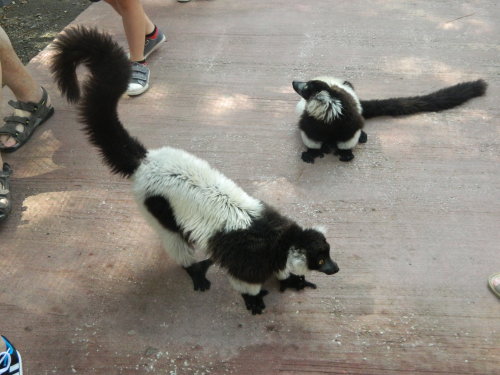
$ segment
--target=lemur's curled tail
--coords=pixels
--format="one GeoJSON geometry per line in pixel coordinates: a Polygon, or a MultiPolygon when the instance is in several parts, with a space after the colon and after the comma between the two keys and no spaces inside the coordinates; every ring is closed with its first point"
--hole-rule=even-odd
{"type": "Polygon", "coordinates": [[[362,115],[365,119],[380,116],[399,116],[408,115],[425,112],[437,112],[455,107],[475,97],[481,96],[485,93],[487,85],[485,81],[481,80],[466,82],[445,88],[426,95],[402,98],[394,98],[378,100],[361,100],[361,104],[363,111],[362,115]]]}
{"type": "Polygon", "coordinates": [[[100,33],[95,29],[91,29],[80,26],[65,30],[59,35],[54,43],[55,55],[51,64],[51,70],[60,89],[70,102],[79,102],[81,95],[76,73],[76,69],[81,63],[89,69],[91,75],[83,84],[83,95],[79,108],[82,122],[91,142],[98,147],[105,161],[109,165],[113,172],[129,177],[134,173],[147,152],[146,148],[137,140],[129,135],[118,118],[117,108],[119,100],[127,88],[131,72],[129,62],[122,48],[108,35],[100,33]]]}

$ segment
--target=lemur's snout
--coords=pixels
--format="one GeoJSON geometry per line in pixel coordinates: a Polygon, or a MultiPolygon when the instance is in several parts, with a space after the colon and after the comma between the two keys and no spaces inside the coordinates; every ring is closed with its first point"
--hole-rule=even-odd
{"type": "Polygon", "coordinates": [[[328,275],[332,275],[336,273],[340,270],[337,264],[331,260],[327,260],[319,269],[319,271],[324,273],[328,275]]]}
{"type": "Polygon", "coordinates": [[[292,84],[293,87],[296,92],[301,96],[303,95],[303,91],[307,83],[298,81],[293,81],[292,84]]]}

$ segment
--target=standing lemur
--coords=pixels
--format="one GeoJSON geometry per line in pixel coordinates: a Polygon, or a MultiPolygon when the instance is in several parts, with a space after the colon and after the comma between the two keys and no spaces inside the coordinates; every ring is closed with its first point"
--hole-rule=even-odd
{"type": "Polygon", "coordinates": [[[273,273],[280,281],[280,289],[312,287],[316,286],[305,280],[304,275],[308,270],[315,270],[330,275],[339,271],[337,264],[329,257],[330,247],[321,229],[304,229],[266,204],[250,196],[228,178],[210,167],[208,163],[182,150],[168,147],[148,151],[137,139],[130,136],[118,118],[117,107],[119,99],[126,90],[131,72],[129,62],[123,50],[109,36],[92,29],[77,27],[63,31],[54,44],[55,53],[51,68],[60,89],[70,102],[80,101],[80,90],[76,73],[77,65],[84,64],[89,68],[90,76],[83,85],[83,95],[79,107],[81,119],[90,140],[100,151],[111,171],[132,179],[135,197],[145,217],[160,236],[166,250],[189,274],[196,290],[205,291],[211,286],[206,277],[207,268],[214,262],[227,271],[230,283],[242,295],[248,310],[255,314],[261,314],[265,306],[262,298],[268,293],[260,287],[273,273]],[[209,259],[195,262],[194,246],[209,254],[209,259]]]}
{"type": "Polygon", "coordinates": [[[354,90],[353,86],[350,82],[330,77],[319,77],[307,82],[294,81],[292,84],[295,91],[302,97],[296,108],[300,116],[299,125],[302,139],[308,150],[302,153],[302,160],[309,163],[313,163],[316,157],[323,157],[325,153],[333,152],[338,155],[341,161],[351,161],[354,157],[352,150],[358,143],[366,143],[367,135],[362,129],[364,125],[364,119],[380,116],[400,116],[426,112],[435,112],[455,107],[470,99],[484,94],[487,86],[483,80],[462,83],[422,96],[395,98],[379,100],[360,100],[354,90]]]}

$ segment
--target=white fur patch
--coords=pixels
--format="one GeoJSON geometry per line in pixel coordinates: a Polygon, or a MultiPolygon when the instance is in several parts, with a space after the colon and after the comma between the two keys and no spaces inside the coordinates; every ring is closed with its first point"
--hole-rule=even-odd
{"type": "Polygon", "coordinates": [[[230,283],[235,290],[241,293],[248,294],[254,296],[258,295],[260,293],[262,284],[251,284],[240,280],[229,275],[228,274],[228,278],[230,283]]]}
{"type": "Polygon", "coordinates": [[[358,97],[354,90],[349,86],[343,83],[346,80],[342,80],[338,78],[325,76],[321,76],[319,77],[314,78],[314,80],[319,80],[324,82],[328,84],[330,87],[335,86],[340,88],[344,90],[349,94],[350,94],[354,101],[355,101],[357,109],[360,114],[362,113],[362,109],[359,98],[358,97]]]}
{"type": "Polygon", "coordinates": [[[301,98],[299,102],[297,104],[295,109],[297,114],[300,115],[305,111],[306,103],[305,99],[301,98]]]}
{"type": "Polygon", "coordinates": [[[316,225],[311,228],[321,233],[326,236],[327,232],[327,228],[325,226],[321,225],[316,225]]]}
{"type": "Polygon", "coordinates": [[[342,114],[342,103],[338,100],[331,97],[327,91],[321,91],[312,98],[307,102],[305,109],[307,113],[318,120],[323,121],[329,124],[336,118],[342,114]]]}
{"type": "MultiPolygon", "coordinates": [[[[205,251],[209,240],[218,231],[230,231],[249,228],[253,219],[259,217],[264,207],[260,201],[250,196],[246,193],[232,181],[210,166],[207,162],[179,149],[164,147],[163,148],[149,151],[145,160],[133,175],[134,184],[133,189],[137,201],[141,207],[146,197],[154,195],[162,196],[168,200],[173,210],[175,218],[178,224],[189,236],[190,240],[205,251]]],[[[159,231],[160,237],[166,230],[158,224],[152,226],[159,231]]],[[[143,206],[143,211],[148,219],[156,222],[143,206]]]]}
{"type": "Polygon", "coordinates": [[[352,138],[345,142],[337,142],[337,145],[338,149],[342,150],[346,150],[354,148],[358,143],[359,142],[359,138],[361,134],[361,130],[358,130],[354,135],[352,138]]]}
{"type": "Polygon", "coordinates": [[[280,280],[283,280],[289,277],[291,273],[301,276],[305,275],[308,271],[307,263],[307,259],[305,254],[303,250],[300,250],[293,247],[289,249],[286,265],[284,269],[276,273],[276,277],[280,280]]]}
{"type": "Polygon", "coordinates": [[[319,142],[312,140],[308,137],[307,136],[304,131],[302,131],[300,132],[303,143],[309,148],[314,149],[320,149],[322,146],[322,142],[319,142]]]}

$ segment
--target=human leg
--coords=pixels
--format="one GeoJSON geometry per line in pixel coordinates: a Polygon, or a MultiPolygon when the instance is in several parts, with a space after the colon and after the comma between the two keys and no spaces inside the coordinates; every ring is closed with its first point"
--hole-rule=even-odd
{"type": "Polygon", "coordinates": [[[33,130],[51,116],[53,111],[48,96],[27,70],[20,60],[12,47],[10,40],[4,30],[0,26],[0,59],[2,78],[2,85],[6,85],[13,93],[18,102],[9,102],[10,105],[14,107],[14,116],[10,116],[7,121],[0,129],[0,149],[7,151],[14,151],[27,141],[33,130]]]}
{"type": "Polygon", "coordinates": [[[140,0],[104,0],[114,8],[117,13],[121,15],[123,25],[130,51],[130,57],[131,61],[141,61],[145,60],[144,51],[145,35],[152,33],[156,27],[145,13],[140,0]]]}

